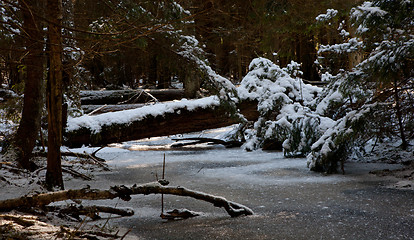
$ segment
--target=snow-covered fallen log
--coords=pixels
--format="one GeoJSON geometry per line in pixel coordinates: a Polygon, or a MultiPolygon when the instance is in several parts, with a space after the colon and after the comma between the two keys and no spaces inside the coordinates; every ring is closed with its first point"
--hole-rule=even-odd
{"type": "Polygon", "coordinates": [[[157,182],[150,183],[139,185],[135,185],[131,187],[121,186],[112,187],[108,190],[91,189],[87,188],[75,190],[69,190],[54,192],[39,194],[12,199],[4,200],[0,201],[0,211],[3,212],[19,208],[36,207],[45,206],[53,202],[62,201],[72,199],[82,199],[95,200],[120,198],[125,201],[129,201],[131,199],[131,195],[137,195],[141,194],[145,195],[154,194],[166,194],[191,197],[193,198],[211,203],[217,207],[224,208],[231,217],[236,217],[242,215],[250,215],[254,214],[252,210],[245,206],[228,200],[224,198],[178,186],[164,186],[157,182]]]}
{"type": "MultiPolygon", "coordinates": [[[[183,100],[175,102],[160,103],[136,109],[106,113],[94,116],[85,116],[68,119],[68,125],[65,136],[65,145],[72,147],[76,147],[84,145],[101,146],[106,144],[126,141],[158,136],[166,136],[175,134],[192,132],[222,127],[237,123],[238,119],[232,117],[228,110],[221,106],[218,98],[214,96],[204,98],[195,100],[183,100]]],[[[238,105],[242,114],[249,120],[254,120],[258,118],[257,105],[255,101],[244,101],[238,105]]]]}

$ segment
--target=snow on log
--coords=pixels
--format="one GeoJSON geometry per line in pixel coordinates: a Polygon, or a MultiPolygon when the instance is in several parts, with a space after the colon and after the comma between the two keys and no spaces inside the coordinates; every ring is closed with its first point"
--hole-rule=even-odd
{"type": "Polygon", "coordinates": [[[117,104],[121,102],[136,103],[144,103],[153,100],[151,96],[155,97],[159,101],[168,101],[178,99],[182,99],[184,96],[184,89],[139,89],[137,90],[112,90],[98,91],[86,90],[80,92],[81,102],[82,105],[96,105],[113,104],[117,104]]]}
{"type": "Polygon", "coordinates": [[[0,212],[8,211],[19,208],[25,208],[45,206],[53,202],[62,201],[72,199],[85,199],[90,200],[113,199],[118,197],[125,201],[129,201],[131,199],[131,195],[137,195],[141,194],[145,195],[154,194],[166,194],[191,197],[200,200],[208,202],[213,204],[217,207],[223,207],[231,217],[236,217],[242,215],[250,215],[254,214],[252,210],[245,206],[228,200],[222,197],[212,195],[178,186],[164,186],[157,182],[150,183],[139,185],[135,185],[131,187],[121,186],[112,187],[108,190],[91,189],[87,188],[75,190],[69,190],[54,192],[32,195],[34,196],[25,196],[20,198],[4,200],[0,201],[0,212]]]}
{"type": "MultiPolygon", "coordinates": [[[[68,125],[66,129],[65,140],[65,145],[71,147],[79,147],[83,145],[102,146],[107,144],[158,136],[167,136],[182,133],[186,133],[227,126],[238,122],[238,120],[232,117],[225,108],[220,106],[220,100],[215,96],[194,100],[183,100],[175,102],[160,103],[135,109],[116,112],[111,112],[93,116],[85,116],[68,119],[68,125]]],[[[249,120],[254,120],[258,118],[257,103],[253,101],[243,101],[239,106],[242,114],[249,120]]]]}

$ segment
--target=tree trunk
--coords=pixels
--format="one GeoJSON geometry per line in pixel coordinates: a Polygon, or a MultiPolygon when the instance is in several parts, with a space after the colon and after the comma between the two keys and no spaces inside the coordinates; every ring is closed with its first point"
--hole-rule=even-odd
{"type": "Polygon", "coordinates": [[[61,0],[47,0],[47,16],[50,21],[48,29],[49,48],[49,76],[47,90],[48,128],[48,150],[47,161],[46,184],[49,189],[55,187],[64,188],[62,175],[60,147],[61,147],[63,138],[62,135],[62,122],[63,118],[62,109],[63,100],[62,63],[62,38],[61,34],[62,12],[62,4],[61,0]]]}
{"type": "Polygon", "coordinates": [[[152,87],[156,86],[157,74],[157,56],[155,52],[154,47],[150,47],[149,65],[148,70],[148,78],[146,82],[147,87],[152,87]]]}
{"type": "Polygon", "coordinates": [[[201,82],[199,78],[199,74],[197,74],[193,69],[188,71],[184,79],[184,96],[187,98],[191,99],[196,98],[197,94],[197,93],[200,89],[201,82]]]}
{"type": "Polygon", "coordinates": [[[24,1],[18,1],[22,10],[23,20],[23,29],[26,37],[25,42],[27,53],[26,57],[23,60],[26,68],[26,72],[24,96],[24,103],[22,116],[16,136],[14,140],[14,145],[17,149],[18,153],[18,160],[20,165],[25,169],[34,170],[36,166],[30,159],[40,128],[40,121],[42,112],[43,98],[42,92],[43,74],[44,69],[43,64],[43,37],[40,22],[37,16],[40,13],[37,11],[39,3],[35,0],[28,0],[24,1]],[[37,14],[31,14],[36,10],[37,14]]]}
{"type": "Polygon", "coordinates": [[[400,104],[400,100],[398,92],[398,84],[397,79],[400,79],[396,77],[394,79],[394,89],[395,105],[396,117],[397,117],[400,134],[401,140],[402,140],[402,144],[401,146],[403,150],[406,150],[408,146],[408,141],[407,143],[404,130],[404,126],[403,124],[401,108],[400,104]]]}
{"type": "MultiPolygon", "coordinates": [[[[154,116],[151,112],[147,113],[148,109],[142,108],[142,116],[131,120],[127,123],[108,123],[107,120],[108,115],[104,114],[89,117],[86,121],[91,122],[103,123],[97,131],[87,127],[82,127],[66,132],[66,146],[79,147],[83,145],[100,146],[112,143],[134,140],[151,137],[172,135],[176,134],[194,132],[228,126],[239,122],[238,119],[229,116],[228,109],[215,105],[198,107],[188,111],[187,106],[183,106],[170,111],[171,107],[168,106],[160,107],[160,109],[167,109],[167,111],[154,116]]],[[[257,108],[257,102],[247,100],[239,104],[240,112],[249,120],[256,120],[259,115],[257,108]]],[[[78,118],[70,120],[79,124],[78,118]]],[[[113,116],[118,113],[106,113],[113,116]]],[[[154,104],[153,107],[158,107],[154,104]]]]}
{"type": "Polygon", "coordinates": [[[158,77],[157,75],[158,80],[157,89],[168,89],[170,86],[170,76],[171,74],[167,67],[163,66],[160,66],[158,69],[158,77]]]}

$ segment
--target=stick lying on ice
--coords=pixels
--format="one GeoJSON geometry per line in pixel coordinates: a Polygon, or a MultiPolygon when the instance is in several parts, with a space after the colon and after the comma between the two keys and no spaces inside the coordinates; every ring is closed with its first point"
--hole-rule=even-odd
{"type": "Polygon", "coordinates": [[[229,201],[222,197],[216,196],[201,192],[195,191],[179,186],[164,186],[157,182],[150,183],[139,185],[135,185],[131,187],[121,186],[116,186],[112,187],[108,190],[91,189],[87,188],[75,190],[68,190],[34,195],[0,201],[0,211],[9,211],[21,207],[26,207],[44,206],[54,202],[72,199],[85,199],[92,200],[121,198],[122,200],[129,201],[132,195],[145,194],[143,195],[156,194],[166,194],[182,196],[186,196],[212,203],[215,207],[223,207],[231,217],[236,217],[242,215],[252,215],[253,211],[246,206],[230,201],[229,201]]]}
{"type": "Polygon", "coordinates": [[[202,143],[216,144],[220,144],[225,146],[226,148],[241,147],[243,143],[244,142],[236,141],[227,141],[219,139],[209,138],[205,138],[198,137],[194,138],[174,138],[171,140],[178,141],[187,141],[189,140],[193,142],[188,142],[180,143],[180,142],[172,144],[171,147],[181,147],[190,145],[194,145],[202,143]]]}

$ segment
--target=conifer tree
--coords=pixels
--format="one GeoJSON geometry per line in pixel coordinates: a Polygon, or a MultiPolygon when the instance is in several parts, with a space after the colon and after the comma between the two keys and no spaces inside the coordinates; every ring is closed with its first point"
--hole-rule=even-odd
{"type": "Polygon", "coordinates": [[[412,93],[414,72],[412,67],[414,54],[413,21],[414,5],[412,1],[396,0],[379,0],[372,2],[365,2],[359,6],[352,9],[350,16],[357,37],[345,39],[345,43],[325,46],[320,49],[319,53],[349,54],[356,51],[362,51],[364,56],[359,64],[348,70],[344,69],[334,76],[328,72],[324,75],[326,80],[330,81],[329,85],[319,102],[319,114],[328,114],[337,122],[335,126],[329,129],[324,134],[312,147],[312,152],[308,157],[310,166],[315,170],[334,171],[337,162],[345,160],[354,145],[362,145],[371,139],[395,138],[397,135],[401,142],[401,148],[406,149],[408,145],[407,133],[413,133],[412,123],[414,117],[412,109],[414,97],[412,93]]]}

